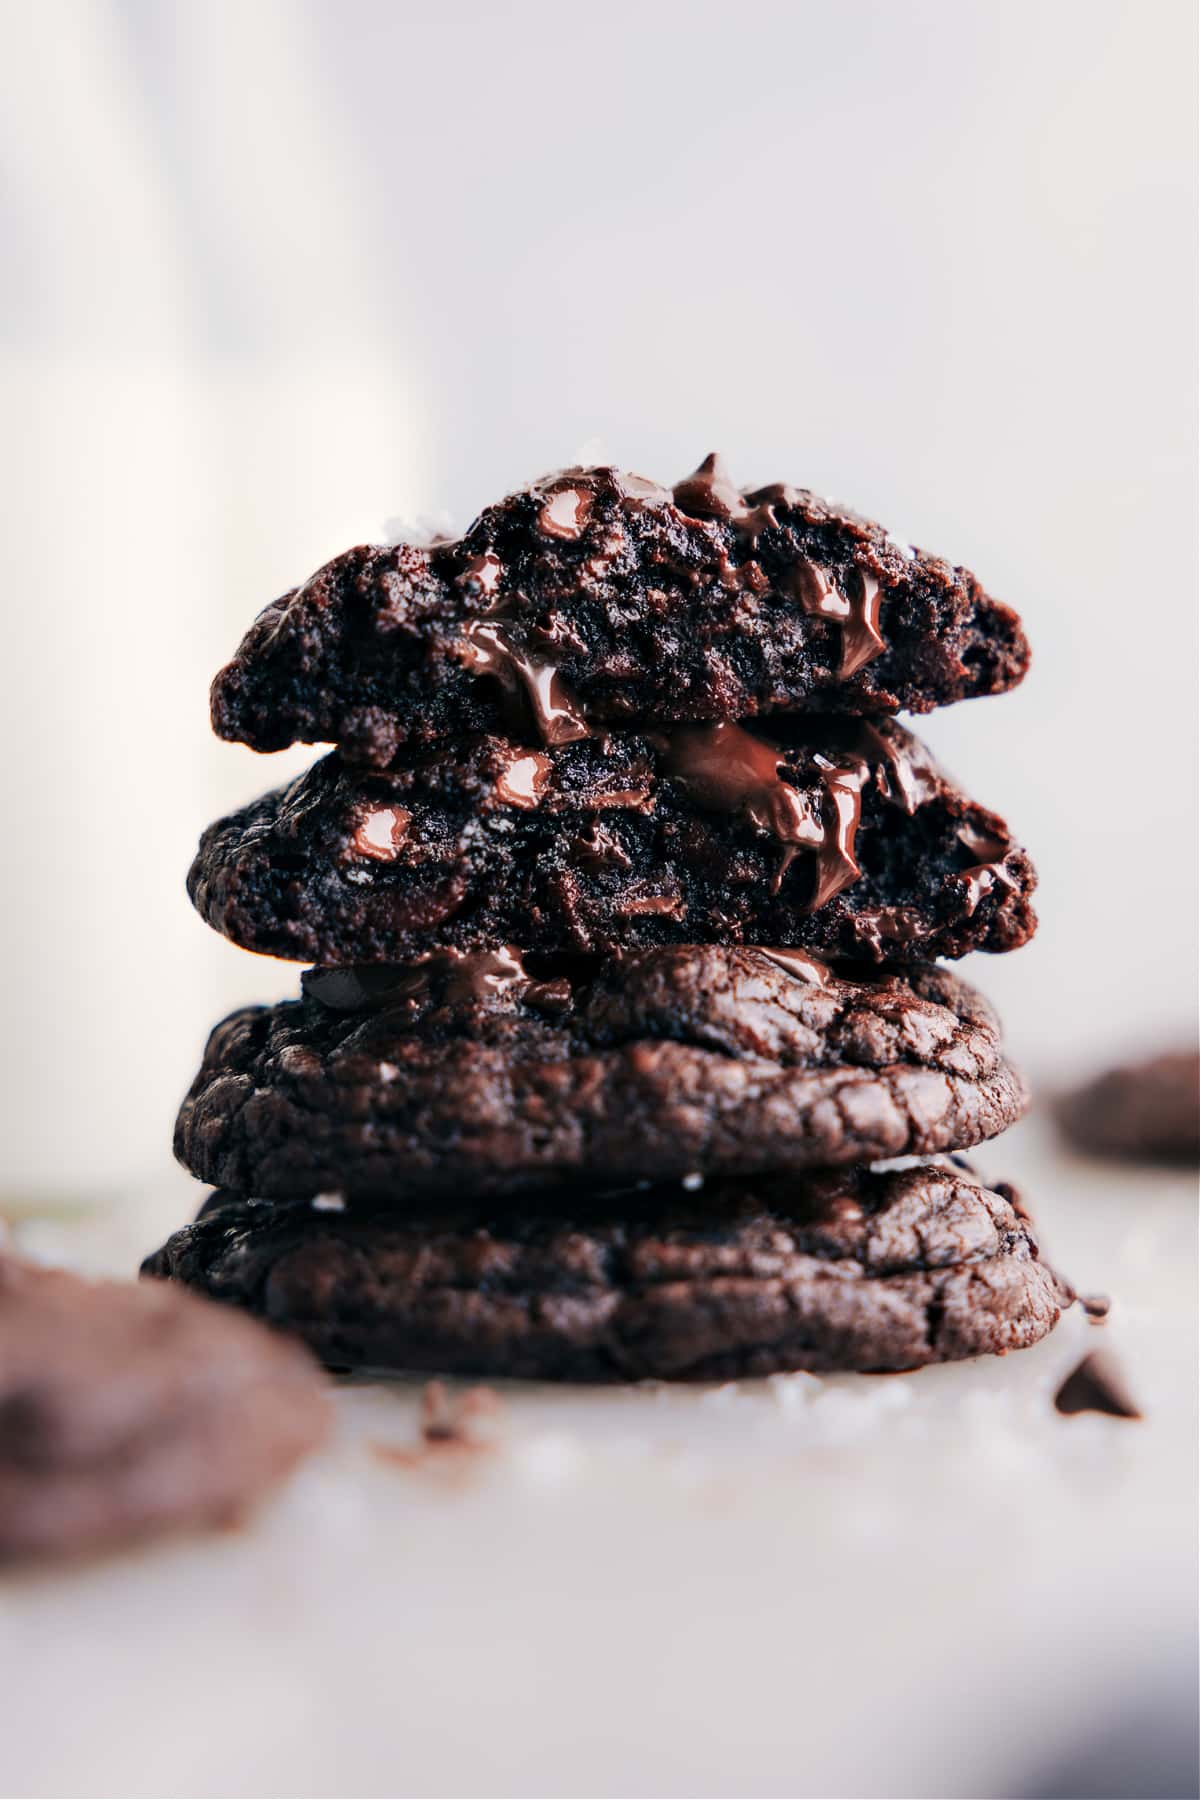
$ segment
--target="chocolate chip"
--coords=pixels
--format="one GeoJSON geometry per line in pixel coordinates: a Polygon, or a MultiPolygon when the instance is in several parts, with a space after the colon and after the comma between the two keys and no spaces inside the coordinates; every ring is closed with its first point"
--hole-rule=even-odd
{"type": "Polygon", "coordinates": [[[1140,1419],[1143,1414],[1130,1395],[1119,1367],[1109,1353],[1091,1351],[1070,1373],[1055,1395],[1055,1408],[1061,1414],[1072,1415],[1084,1412],[1096,1412],[1114,1417],[1140,1419]]]}

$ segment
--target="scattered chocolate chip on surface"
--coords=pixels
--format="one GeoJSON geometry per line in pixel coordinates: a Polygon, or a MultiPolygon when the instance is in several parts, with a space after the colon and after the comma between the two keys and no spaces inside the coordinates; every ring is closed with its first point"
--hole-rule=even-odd
{"type": "Polygon", "coordinates": [[[1056,1394],[1054,1402],[1056,1410],[1065,1415],[1094,1412],[1127,1419],[1141,1419],[1143,1414],[1130,1395],[1119,1366],[1109,1352],[1095,1351],[1085,1356],[1063,1383],[1056,1394]]]}

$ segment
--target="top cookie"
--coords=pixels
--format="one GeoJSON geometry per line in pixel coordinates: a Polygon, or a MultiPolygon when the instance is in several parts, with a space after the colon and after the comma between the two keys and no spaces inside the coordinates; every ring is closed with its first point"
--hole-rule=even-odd
{"type": "Polygon", "coordinates": [[[216,733],[269,752],[297,741],[337,743],[347,761],[384,767],[400,746],[476,731],[507,731],[559,744],[619,725],[739,719],[778,710],[885,714],[904,709],[920,712],[966,697],[1002,692],[1023,679],[1030,653],[1016,614],[984,593],[972,573],[895,541],[883,528],[803,489],[776,484],[743,494],[711,456],[673,491],[609,467],[571,469],[543,479],[484,511],[463,538],[429,546],[357,547],[342,554],[261,613],[211,690],[216,733]]]}

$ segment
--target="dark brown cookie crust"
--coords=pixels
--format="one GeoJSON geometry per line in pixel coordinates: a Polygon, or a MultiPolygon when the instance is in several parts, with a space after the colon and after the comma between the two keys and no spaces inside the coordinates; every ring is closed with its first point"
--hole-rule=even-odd
{"type": "Polygon", "coordinates": [[[1064,1132],[1077,1147],[1095,1154],[1138,1161],[1191,1165],[1200,1162],[1200,1053],[1192,1050],[1163,1053],[1142,1063],[1114,1068],[1059,1100],[1056,1111],[1064,1132]]]}
{"type": "Polygon", "coordinates": [[[513,956],[434,960],[416,971],[330,971],[308,978],[305,1000],[239,1010],[216,1028],[177,1123],[175,1153],[199,1179],[259,1196],[376,1195],[408,1213],[430,1196],[512,1192],[570,1180],[591,1184],[829,1166],[969,1146],[1006,1129],[1027,1104],[1022,1080],[1000,1054],[998,1023],[984,1000],[949,970],[928,966],[856,981],[819,969],[797,973],[766,951],[693,947],[630,954],[611,961],[525,970],[513,956]]]}
{"type": "Polygon", "coordinates": [[[391,770],[363,776],[330,755],[294,783],[208,827],[189,875],[189,893],[206,921],[247,950],[320,963],[395,962],[440,946],[472,950],[512,941],[529,950],[562,951],[694,942],[750,942],[798,946],[835,957],[900,961],[1013,949],[1033,935],[1035,871],[1001,819],[969,799],[918,741],[896,721],[772,719],[769,738],[734,724],[566,744],[544,752],[500,738],[479,738],[398,760],[391,770]]]}
{"type": "Polygon", "coordinates": [[[464,731],[540,733],[549,742],[581,728],[741,718],[779,710],[819,710],[867,714],[919,710],[1013,687],[1027,671],[1029,650],[1015,613],[986,595],[970,572],[895,542],[883,528],[805,490],[778,485],[741,495],[712,461],[672,492],[610,468],[574,469],[545,479],[485,510],[462,539],[431,546],[358,547],[338,557],[261,614],[212,688],[212,715],[217,734],[269,752],[295,741],[339,743],[349,759],[382,767],[403,743],[454,737],[464,731]]]}
{"type": "Polygon", "coordinates": [[[895,1370],[1027,1347],[1051,1330],[1073,1294],[1042,1261],[1026,1215],[1010,1189],[987,1190],[964,1168],[947,1165],[715,1184],[695,1192],[656,1188],[582,1201],[575,1190],[514,1216],[475,1209],[409,1222],[381,1213],[320,1214],[305,1205],[273,1206],[222,1194],[143,1265],[143,1273],[188,1283],[298,1334],[332,1367],[604,1382],[646,1379],[728,1379],[786,1371],[895,1370]]]}
{"type": "Polygon", "coordinates": [[[231,1523],[324,1437],[331,1417],[324,1384],[309,1358],[293,1343],[178,1292],[142,1285],[89,1282],[0,1255],[0,1560],[81,1553],[182,1528],[231,1523]]]}

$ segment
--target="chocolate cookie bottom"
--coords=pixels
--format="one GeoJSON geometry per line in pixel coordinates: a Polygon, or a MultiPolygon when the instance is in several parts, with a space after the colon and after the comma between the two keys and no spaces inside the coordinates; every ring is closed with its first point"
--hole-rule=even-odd
{"type": "Polygon", "coordinates": [[[1011,1189],[984,1187],[966,1167],[948,1162],[892,1169],[640,1188],[583,1199],[574,1191],[531,1198],[527,1212],[477,1205],[414,1220],[388,1210],[328,1211],[312,1204],[256,1202],[222,1192],[143,1265],[143,1274],[180,1281],[253,1312],[300,1337],[331,1367],[593,1382],[726,1379],[789,1371],[890,1371],[1027,1347],[1049,1333],[1074,1294],[1040,1259],[1028,1218],[1011,1189]]]}

